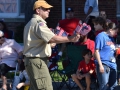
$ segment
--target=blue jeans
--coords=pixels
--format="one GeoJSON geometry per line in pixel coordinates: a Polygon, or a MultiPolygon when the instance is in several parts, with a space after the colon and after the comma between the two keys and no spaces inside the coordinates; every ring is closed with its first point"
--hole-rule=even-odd
{"type": "Polygon", "coordinates": [[[12,90],[17,90],[16,86],[20,83],[20,79],[19,76],[14,76],[14,80],[12,86],[12,90]]]}
{"type": "Polygon", "coordinates": [[[97,74],[99,85],[99,90],[114,90],[117,85],[117,70],[111,68],[106,65],[103,65],[104,69],[104,73],[100,73],[99,66],[98,64],[96,65],[97,67],[96,66],[97,74]]]}

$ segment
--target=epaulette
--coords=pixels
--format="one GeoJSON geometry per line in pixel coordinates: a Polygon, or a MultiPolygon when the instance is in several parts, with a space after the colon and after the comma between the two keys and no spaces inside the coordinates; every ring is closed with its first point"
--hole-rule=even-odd
{"type": "Polygon", "coordinates": [[[39,20],[36,22],[39,23],[43,21],[39,20]]]}

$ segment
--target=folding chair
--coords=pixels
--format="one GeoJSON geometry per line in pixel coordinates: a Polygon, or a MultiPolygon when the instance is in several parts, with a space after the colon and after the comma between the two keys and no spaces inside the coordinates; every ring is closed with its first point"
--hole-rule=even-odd
{"type": "Polygon", "coordinates": [[[59,87],[58,83],[56,83],[61,81],[60,77],[59,79],[60,76],[58,72],[58,64],[57,63],[59,62],[60,58],[59,54],[58,56],[59,49],[59,45],[57,45],[53,48],[52,49],[52,54],[50,58],[49,56],[49,60],[48,67],[52,80],[53,84],[53,88],[56,89],[60,88],[59,87]]]}
{"type": "Polygon", "coordinates": [[[15,76],[17,76],[18,71],[19,73],[19,68],[18,70],[19,66],[17,61],[16,64],[15,70],[12,70],[8,72],[8,75],[9,79],[7,79],[7,83],[8,81],[9,83],[10,84],[8,88],[10,88],[8,90],[12,87],[13,79],[14,81],[15,76]],[[13,73],[14,73],[14,74],[13,75],[13,73]]]}
{"type": "Polygon", "coordinates": [[[15,70],[8,71],[10,72],[8,73],[14,72],[14,75],[15,77],[18,71],[18,62],[16,62],[16,65],[15,70]]]}
{"type": "MultiPolygon", "coordinates": [[[[59,66],[58,64],[56,68],[56,64],[55,67],[53,65],[53,69],[49,69],[50,74],[52,79],[53,87],[54,90],[59,90],[59,88],[60,82],[63,80],[59,77],[63,77],[62,76],[59,72],[59,66]]],[[[58,62],[59,64],[59,61],[58,62]]]]}
{"type": "Polygon", "coordinates": [[[67,56],[70,60],[68,65],[62,70],[60,70],[58,71],[62,79],[62,81],[59,87],[60,90],[62,89],[65,84],[69,90],[72,90],[73,88],[72,86],[71,88],[70,82],[68,85],[66,78],[67,76],[69,80],[68,74],[70,76],[74,73],[75,73],[78,67],[78,65],[81,59],[82,60],[83,60],[82,53],[83,50],[87,48],[87,46],[85,45],[75,46],[77,45],[68,45],[67,48],[67,56]]]}

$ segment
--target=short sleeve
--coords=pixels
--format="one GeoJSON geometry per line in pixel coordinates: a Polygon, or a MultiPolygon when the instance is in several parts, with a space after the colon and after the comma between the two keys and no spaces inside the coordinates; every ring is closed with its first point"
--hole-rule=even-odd
{"type": "Polygon", "coordinates": [[[94,70],[95,70],[96,67],[94,61],[91,60],[91,69],[94,70]]]}
{"type": "Polygon", "coordinates": [[[89,6],[92,6],[93,7],[96,1],[97,0],[89,0],[89,6]]]}
{"type": "Polygon", "coordinates": [[[43,39],[45,42],[49,42],[50,39],[54,36],[56,35],[49,29],[45,23],[41,22],[39,23],[38,23],[36,27],[37,27],[36,32],[36,33],[38,37],[43,39]]]}
{"type": "Polygon", "coordinates": [[[101,50],[103,47],[103,43],[104,45],[103,41],[104,43],[103,38],[101,35],[97,35],[95,41],[95,51],[96,49],[101,50]]]}
{"type": "Polygon", "coordinates": [[[23,51],[23,47],[14,40],[12,40],[11,44],[12,48],[16,50],[17,52],[18,53],[23,51]]]}

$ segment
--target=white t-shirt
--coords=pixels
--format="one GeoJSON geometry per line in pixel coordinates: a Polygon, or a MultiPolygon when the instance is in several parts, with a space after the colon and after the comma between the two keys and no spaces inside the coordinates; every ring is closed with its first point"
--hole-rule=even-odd
{"type": "Polygon", "coordinates": [[[98,0],[86,0],[85,4],[84,9],[85,14],[87,14],[90,6],[94,7],[93,8],[93,11],[91,12],[98,12],[99,11],[98,8],[98,0]]]}

